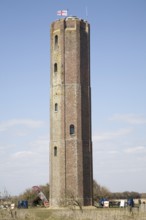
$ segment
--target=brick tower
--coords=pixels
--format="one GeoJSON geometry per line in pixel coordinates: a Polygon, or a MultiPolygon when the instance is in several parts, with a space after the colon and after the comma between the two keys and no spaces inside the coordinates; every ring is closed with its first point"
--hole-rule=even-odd
{"type": "Polygon", "coordinates": [[[68,203],[72,199],[78,200],[83,206],[92,205],[92,185],[93,181],[92,170],[92,152],[91,129],[91,99],[90,76],[90,27],[88,23],[76,17],[66,17],[65,19],[61,19],[56,21],[51,24],[51,68],[50,93],[50,206],[61,206],[68,203]]]}

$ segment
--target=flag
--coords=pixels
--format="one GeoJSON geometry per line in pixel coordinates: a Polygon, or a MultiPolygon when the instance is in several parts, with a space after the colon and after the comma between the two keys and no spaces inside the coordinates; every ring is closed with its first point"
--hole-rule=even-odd
{"type": "Polygon", "coordinates": [[[59,10],[58,12],[57,10],[57,15],[60,16],[67,16],[68,12],[67,10],[59,10]]]}

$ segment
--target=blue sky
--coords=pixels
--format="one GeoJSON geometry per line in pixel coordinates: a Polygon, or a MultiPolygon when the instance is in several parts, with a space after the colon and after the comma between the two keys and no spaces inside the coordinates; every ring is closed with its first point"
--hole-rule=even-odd
{"type": "Polygon", "coordinates": [[[33,186],[47,183],[49,178],[49,108],[50,62],[50,24],[55,20],[59,18],[56,14],[57,10],[64,9],[69,9],[69,15],[75,15],[80,18],[87,19],[91,26],[91,77],[92,99],[92,128],[93,150],[93,167],[94,179],[100,184],[107,187],[111,191],[131,191],[146,192],[146,176],[146,103],[145,99],[146,93],[146,0],[95,0],[92,1],[86,0],[75,1],[71,0],[63,0],[59,1],[53,0],[1,0],[0,3],[0,192],[7,190],[11,195],[16,195],[33,186]]]}

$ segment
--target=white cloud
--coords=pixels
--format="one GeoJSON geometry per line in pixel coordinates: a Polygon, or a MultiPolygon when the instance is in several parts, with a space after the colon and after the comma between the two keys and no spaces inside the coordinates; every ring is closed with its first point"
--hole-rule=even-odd
{"type": "MultiPolygon", "coordinates": [[[[0,170],[1,178],[2,182],[0,182],[0,187],[6,186],[7,189],[13,194],[18,194],[22,192],[27,188],[32,186],[33,185],[46,184],[49,180],[49,136],[48,132],[47,135],[43,135],[37,136],[37,134],[33,136],[32,135],[32,139],[26,139],[25,143],[18,143],[16,142],[14,146],[8,144],[6,149],[4,146],[0,148],[2,150],[0,156],[0,170]],[[12,180],[17,180],[17,185],[15,181],[12,180]]],[[[22,141],[25,140],[24,138],[22,141]]]]}
{"type": "Polygon", "coordinates": [[[107,153],[113,155],[117,154],[119,152],[115,150],[110,150],[112,151],[108,151],[107,153]]]}
{"type": "Polygon", "coordinates": [[[37,147],[35,146],[40,147],[45,146],[49,146],[49,134],[46,135],[38,137],[38,139],[37,139],[31,143],[31,145],[37,147]]]}
{"type": "Polygon", "coordinates": [[[117,121],[124,122],[131,124],[146,124],[146,118],[142,116],[133,114],[116,114],[112,116],[109,120],[113,121],[117,121]]]}
{"type": "Polygon", "coordinates": [[[93,135],[93,141],[101,141],[110,140],[121,137],[121,136],[125,136],[129,134],[133,131],[131,128],[125,128],[127,129],[122,129],[115,131],[110,132],[106,132],[100,133],[100,131],[97,135],[93,135]]]}
{"type": "Polygon", "coordinates": [[[18,159],[21,158],[19,159],[23,158],[27,158],[33,155],[33,152],[29,151],[19,151],[21,152],[17,152],[12,155],[12,158],[17,159],[18,159]]]}
{"type": "Polygon", "coordinates": [[[138,153],[146,153],[146,147],[142,146],[139,146],[135,147],[131,148],[133,147],[129,148],[128,148],[123,152],[127,153],[131,153],[129,154],[133,153],[137,154],[138,153]]]}
{"type": "Polygon", "coordinates": [[[0,123],[0,131],[5,131],[9,129],[10,128],[17,126],[25,126],[31,128],[38,128],[44,125],[44,122],[39,120],[25,119],[12,119],[7,121],[1,122],[0,123]]]}
{"type": "Polygon", "coordinates": [[[34,152],[38,152],[40,154],[42,153],[44,156],[47,152],[48,155],[49,145],[49,134],[43,136],[41,136],[29,143],[29,145],[30,149],[34,152]]]}

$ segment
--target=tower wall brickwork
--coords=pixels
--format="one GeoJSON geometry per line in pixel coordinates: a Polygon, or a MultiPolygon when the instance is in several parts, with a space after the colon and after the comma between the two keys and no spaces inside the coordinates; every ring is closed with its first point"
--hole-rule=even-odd
{"type": "Polygon", "coordinates": [[[88,23],[75,17],[66,17],[68,18],[58,20],[52,23],[51,28],[51,43],[50,41],[51,49],[51,64],[50,97],[50,206],[59,206],[63,205],[73,198],[79,201],[83,205],[92,205],[92,185],[93,181],[92,166],[92,152],[91,129],[91,100],[90,77],[90,27],[88,23]]]}

